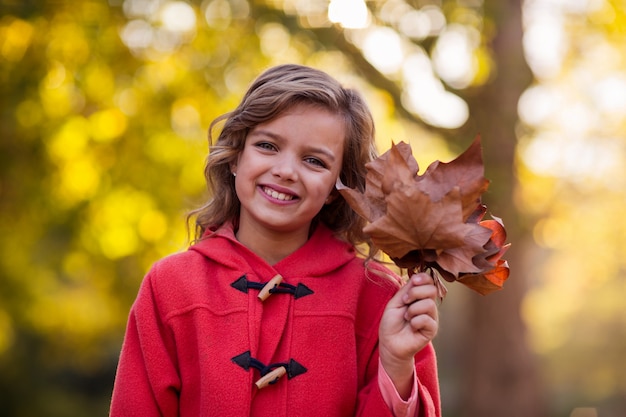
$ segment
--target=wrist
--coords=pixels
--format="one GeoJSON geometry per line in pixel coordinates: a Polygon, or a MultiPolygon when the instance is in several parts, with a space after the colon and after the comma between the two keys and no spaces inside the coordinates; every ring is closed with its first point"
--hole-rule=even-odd
{"type": "Polygon", "coordinates": [[[380,350],[380,363],[384,370],[391,380],[401,398],[407,400],[411,394],[413,386],[414,371],[415,363],[413,357],[406,359],[396,358],[388,354],[384,350],[380,350]]]}
{"type": "Polygon", "coordinates": [[[415,364],[413,358],[409,360],[387,360],[382,357],[380,361],[387,374],[394,380],[411,379],[414,372],[414,368],[415,364]]]}

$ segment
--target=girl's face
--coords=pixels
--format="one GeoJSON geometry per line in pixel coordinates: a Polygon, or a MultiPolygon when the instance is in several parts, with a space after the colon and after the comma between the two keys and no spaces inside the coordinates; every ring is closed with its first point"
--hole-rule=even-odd
{"type": "Polygon", "coordinates": [[[232,170],[236,174],[235,181],[236,192],[241,204],[239,224],[239,233],[253,233],[286,234],[291,237],[307,239],[311,222],[329,198],[341,169],[344,147],[345,128],[343,118],[319,107],[303,104],[292,108],[273,120],[256,126],[247,136],[244,148],[232,170]]]}

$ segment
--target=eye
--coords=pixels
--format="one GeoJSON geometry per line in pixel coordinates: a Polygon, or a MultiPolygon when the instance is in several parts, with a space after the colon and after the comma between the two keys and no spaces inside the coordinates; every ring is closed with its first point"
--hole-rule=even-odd
{"type": "Polygon", "coordinates": [[[254,145],[254,146],[258,148],[270,151],[274,151],[277,149],[276,146],[271,143],[267,142],[259,142],[254,145]]]}
{"type": "Polygon", "coordinates": [[[303,159],[306,163],[317,166],[323,168],[327,168],[327,164],[325,162],[318,158],[312,157],[307,157],[303,159]]]}

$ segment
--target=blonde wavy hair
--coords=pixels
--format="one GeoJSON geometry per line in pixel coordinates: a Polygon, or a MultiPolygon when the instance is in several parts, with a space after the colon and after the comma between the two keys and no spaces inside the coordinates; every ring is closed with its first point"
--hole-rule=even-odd
{"type": "MultiPolygon", "coordinates": [[[[257,125],[271,121],[296,105],[307,104],[318,106],[344,117],[346,133],[340,180],[349,187],[364,192],[366,171],[365,164],[377,156],[374,139],[375,129],[371,112],[361,95],[353,89],[345,88],[335,79],[323,71],[302,65],[288,64],[273,67],[262,73],[251,85],[236,109],[217,118],[210,125],[208,134],[210,149],[204,172],[210,197],[204,205],[190,213],[190,218],[195,216],[195,239],[201,239],[207,229],[212,229],[230,221],[237,222],[240,210],[240,203],[236,194],[231,167],[243,150],[248,133],[257,125]],[[222,122],[223,126],[215,142],[213,133],[222,122]]],[[[339,194],[331,203],[324,206],[313,221],[322,222],[339,237],[356,245],[369,241],[362,231],[365,221],[353,211],[339,194]]]]}

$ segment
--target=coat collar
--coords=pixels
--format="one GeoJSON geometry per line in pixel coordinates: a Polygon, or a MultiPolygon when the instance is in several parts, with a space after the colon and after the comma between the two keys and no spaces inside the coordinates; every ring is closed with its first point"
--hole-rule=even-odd
{"type": "Polygon", "coordinates": [[[232,223],[227,223],[216,229],[208,230],[200,241],[189,248],[196,251],[213,260],[229,268],[236,269],[243,263],[253,264],[260,266],[264,265],[271,270],[276,271],[286,278],[290,276],[307,276],[312,277],[325,275],[339,268],[352,260],[356,255],[356,251],[352,245],[336,238],[331,230],[323,224],[319,224],[309,240],[301,247],[274,265],[270,265],[236,239],[232,223]]]}

